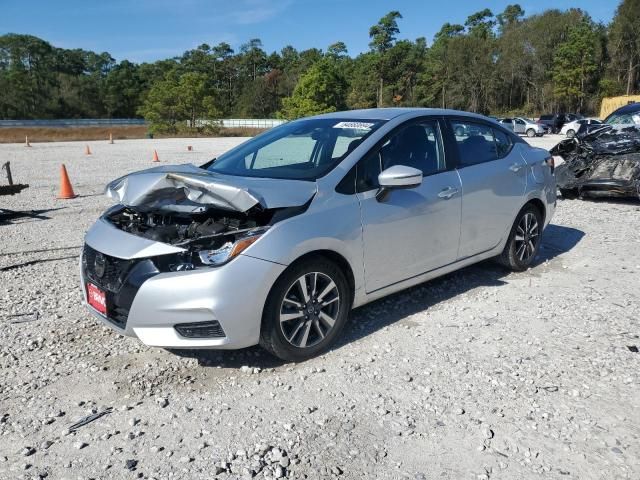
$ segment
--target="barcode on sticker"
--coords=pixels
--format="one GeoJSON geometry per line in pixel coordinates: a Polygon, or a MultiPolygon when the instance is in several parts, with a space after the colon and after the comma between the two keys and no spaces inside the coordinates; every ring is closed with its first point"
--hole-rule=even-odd
{"type": "Polygon", "coordinates": [[[349,129],[364,130],[368,130],[375,124],[364,122],[340,122],[333,126],[333,128],[349,129]]]}

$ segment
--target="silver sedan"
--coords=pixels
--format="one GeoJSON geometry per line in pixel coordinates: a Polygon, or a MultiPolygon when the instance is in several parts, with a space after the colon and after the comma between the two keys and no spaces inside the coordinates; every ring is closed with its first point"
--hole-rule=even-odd
{"type": "Polygon", "coordinates": [[[374,109],[326,114],[290,122],[259,135],[202,166],[162,166],[124,176],[111,182],[105,191],[116,203],[87,232],[81,262],[82,288],[88,309],[99,319],[121,334],[137,337],[146,344],[158,347],[235,349],[259,344],[283,360],[301,361],[327,350],[338,338],[352,308],[493,256],[511,270],[524,270],[534,262],[543,230],[555,212],[556,194],[553,161],[547,151],[530,146],[511,131],[482,116],[458,111],[427,109],[374,109]]]}

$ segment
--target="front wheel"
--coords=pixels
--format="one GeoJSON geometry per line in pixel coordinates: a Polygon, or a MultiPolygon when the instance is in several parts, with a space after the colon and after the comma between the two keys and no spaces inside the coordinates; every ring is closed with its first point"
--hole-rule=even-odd
{"type": "Polygon", "coordinates": [[[526,135],[530,138],[532,138],[536,136],[536,133],[534,129],[528,129],[526,133],[526,135]]]}
{"type": "Polygon", "coordinates": [[[519,213],[512,227],[508,240],[502,253],[498,259],[501,264],[514,271],[524,271],[531,265],[538,251],[542,234],[543,222],[542,215],[539,210],[534,206],[528,203],[519,213]]]}
{"type": "Polygon", "coordinates": [[[346,322],[351,305],[351,298],[349,285],[343,272],[336,264],[321,257],[305,260],[293,265],[283,273],[274,285],[268,297],[263,315],[260,343],[262,347],[282,360],[295,362],[307,360],[327,350],[335,341],[346,322]]]}

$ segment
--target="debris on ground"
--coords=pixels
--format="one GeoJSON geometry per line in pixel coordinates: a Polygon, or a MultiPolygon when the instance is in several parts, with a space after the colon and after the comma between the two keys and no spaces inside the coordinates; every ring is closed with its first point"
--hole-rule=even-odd
{"type": "Polygon", "coordinates": [[[101,411],[94,413],[85,417],[79,421],[70,426],[68,429],[70,432],[74,432],[80,428],[108,414],[112,413],[113,409],[109,407],[101,411]]]}

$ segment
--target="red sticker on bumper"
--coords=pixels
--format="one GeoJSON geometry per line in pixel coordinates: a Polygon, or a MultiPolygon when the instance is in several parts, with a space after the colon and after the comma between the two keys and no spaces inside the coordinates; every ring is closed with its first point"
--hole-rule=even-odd
{"type": "Polygon", "coordinates": [[[105,292],[101,290],[96,286],[90,283],[87,283],[87,295],[88,303],[99,312],[106,316],[107,311],[106,302],[106,296],[105,292]]]}

